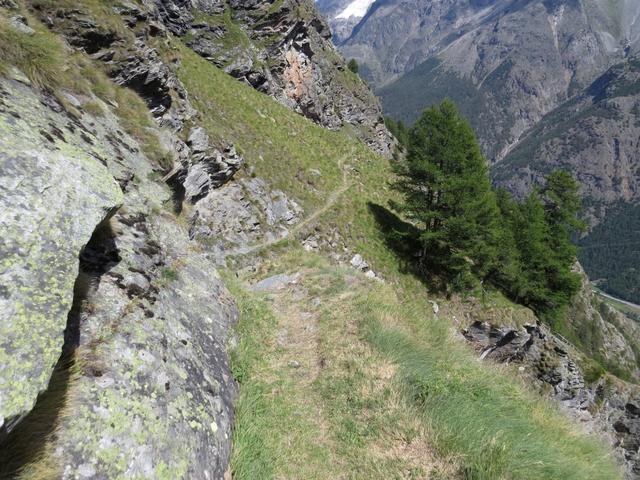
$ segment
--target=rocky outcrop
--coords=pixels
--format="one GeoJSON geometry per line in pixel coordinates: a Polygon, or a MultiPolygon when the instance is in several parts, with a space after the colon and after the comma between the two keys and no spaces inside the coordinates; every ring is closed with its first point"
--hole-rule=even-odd
{"type": "MultiPolygon", "coordinates": [[[[183,226],[167,214],[154,214],[134,197],[125,203],[126,213],[117,214],[112,223],[114,245],[122,259],[102,274],[96,288],[89,292],[87,304],[80,314],[78,355],[82,373],[72,384],[73,402],[66,408],[73,409],[73,415],[64,415],[58,427],[56,444],[64,470],[63,479],[81,476],[111,478],[134,476],[149,478],[223,478],[228,465],[235,384],[229,370],[226,348],[229,329],[238,317],[233,301],[217,275],[212,261],[194,249],[183,226]],[[115,461],[118,456],[126,460],[115,461]]],[[[88,259],[82,266],[93,273],[102,268],[88,259]]]]}
{"type": "MultiPolygon", "coordinates": [[[[185,225],[171,213],[173,192],[165,185],[152,180],[155,168],[105,104],[100,120],[87,113],[72,118],[57,101],[15,81],[2,81],[2,170],[3,206],[9,214],[3,218],[3,231],[10,232],[3,244],[3,312],[12,315],[3,321],[2,364],[2,412],[9,435],[2,448],[2,473],[16,453],[12,451],[38,420],[26,415],[40,390],[45,390],[57,359],[63,356],[56,369],[71,369],[63,383],[55,378],[48,389],[64,390],[67,402],[46,414],[54,417],[56,448],[48,452],[63,478],[93,477],[98,478],[145,477],[222,479],[227,469],[235,383],[229,371],[226,349],[229,329],[238,316],[233,303],[216,272],[214,262],[192,243],[185,225]]],[[[73,97],[80,112],[85,104],[99,99],[73,97]]]]}
{"type": "Polygon", "coordinates": [[[207,2],[189,3],[180,6],[170,2],[158,2],[141,7],[126,3],[115,8],[109,15],[120,15],[114,22],[122,22],[122,28],[108,28],[101,24],[91,11],[57,8],[52,11],[39,7],[38,14],[56,31],[62,34],[70,44],[82,50],[103,63],[107,72],[116,84],[132,89],[143,98],[160,127],[166,127],[161,140],[173,160],[174,165],[164,178],[177,192],[178,200],[193,203],[202,198],[212,189],[219,187],[231,179],[243,164],[243,159],[237,154],[233,145],[223,144],[215,145],[202,127],[192,126],[197,120],[198,113],[191,104],[184,86],[163,59],[157,49],[151,46],[156,38],[166,38],[169,32],[183,33],[193,19],[189,9],[202,8],[204,12],[216,12],[215,6],[207,2]],[[136,37],[125,26],[138,31],[136,37]],[[52,20],[54,11],[57,18],[52,20]]]}
{"type": "Polygon", "coordinates": [[[613,444],[618,450],[626,467],[627,478],[634,479],[640,478],[640,389],[636,386],[622,384],[614,380],[600,384],[596,390],[596,407],[594,415],[599,427],[607,433],[613,444]]]}
{"type": "Polygon", "coordinates": [[[223,263],[227,256],[247,253],[252,250],[286,237],[292,226],[302,218],[303,209],[282,191],[270,189],[263,180],[256,178],[244,178],[213,192],[195,205],[190,221],[190,236],[206,244],[216,261],[223,263]]]}
{"type": "Polygon", "coordinates": [[[165,180],[176,188],[183,189],[184,200],[194,203],[203,198],[212,190],[220,187],[230,180],[243,164],[243,158],[237,154],[235,148],[231,145],[226,147],[223,152],[212,146],[207,133],[201,126],[192,129],[187,142],[191,154],[186,160],[179,163],[165,176],[165,180]]]}
{"type": "Polygon", "coordinates": [[[216,272],[217,261],[190,237],[188,225],[174,214],[175,201],[196,203],[232,178],[243,162],[230,145],[214,145],[196,122],[196,115],[181,84],[147,41],[164,29],[134,5],[123,13],[141,23],[137,40],[127,30],[109,29],[83,10],[41,10],[37,13],[75,47],[99,60],[116,83],[139,92],[159,126],[144,123],[144,129],[173,154],[176,190],[161,182],[163,168],[127,133],[114,101],[104,101],[90,93],[60,91],[55,97],[32,88],[24,74],[12,68],[13,80],[0,79],[0,184],[3,212],[2,268],[0,276],[2,313],[0,351],[0,477],[11,477],[36,454],[38,462],[49,462],[59,478],[223,478],[228,467],[235,384],[230,372],[226,349],[230,328],[238,317],[234,303],[216,272]],[[191,135],[180,137],[188,124],[191,135]]]}
{"type": "Polygon", "coordinates": [[[592,285],[580,267],[577,269],[582,276],[582,288],[574,298],[564,317],[568,327],[579,342],[582,349],[589,357],[597,360],[617,374],[631,381],[640,382],[640,325],[606,303],[595,293],[592,285]]]}
{"type": "Polygon", "coordinates": [[[277,3],[262,0],[253,2],[231,2],[225,8],[216,2],[187,2],[179,7],[172,1],[159,2],[161,18],[174,34],[182,37],[193,50],[231,75],[272,96],[280,102],[323,126],[333,129],[349,126],[355,127],[357,134],[374,150],[384,155],[391,155],[391,137],[386,129],[378,102],[364,82],[346,68],[346,63],[332,44],[329,27],[319,15],[312,0],[287,0],[277,3]]]}
{"type": "Polygon", "coordinates": [[[0,81],[0,201],[2,237],[0,248],[0,431],[7,433],[31,410],[39,393],[47,388],[52,372],[61,352],[68,313],[73,301],[73,288],[78,272],[78,257],[98,225],[113,214],[123,201],[121,189],[107,169],[98,148],[92,145],[94,136],[88,127],[51,109],[42,108],[41,101],[54,102],[49,96],[42,100],[31,92],[28,86],[14,80],[0,81]]]}
{"type": "Polygon", "coordinates": [[[545,327],[533,324],[526,324],[521,327],[494,326],[487,322],[477,321],[462,331],[465,338],[479,349],[481,358],[503,363],[513,363],[522,365],[522,372],[536,379],[540,386],[547,385],[552,388],[552,394],[566,409],[585,410],[594,403],[595,394],[587,389],[581,370],[568,354],[572,349],[571,345],[559,337],[554,335],[545,327]]]}
{"type": "Polygon", "coordinates": [[[578,343],[570,342],[537,320],[532,313],[513,309],[511,314],[497,315],[495,310],[474,304],[468,305],[454,317],[460,321],[462,335],[476,349],[481,360],[512,365],[517,372],[544,394],[555,400],[569,416],[584,424],[587,429],[607,439],[613,447],[630,480],[640,478],[639,422],[640,388],[636,383],[626,382],[610,374],[605,374],[592,360],[599,361],[615,374],[625,374],[630,381],[638,381],[638,365],[634,353],[637,347],[637,325],[599,300],[585,277],[582,290],[566,313],[567,325],[578,343]]]}

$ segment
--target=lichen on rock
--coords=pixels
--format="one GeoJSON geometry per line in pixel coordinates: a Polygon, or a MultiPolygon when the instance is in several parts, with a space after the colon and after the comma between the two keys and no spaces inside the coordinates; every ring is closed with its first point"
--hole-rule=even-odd
{"type": "Polygon", "coordinates": [[[122,191],[105,166],[99,161],[93,148],[87,144],[70,118],[42,107],[40,100],[30,88],[17,82],[2,80],[0,85],[0,222],[2,233],[0,250],[0,428],[6,432],[33,407],[38,394],[47,387],[51,373],[60,355],[67,318],[73,299],[73,286],[78,273],[78,257],[97,225],[114,212],[122,202],[122,191]]]}

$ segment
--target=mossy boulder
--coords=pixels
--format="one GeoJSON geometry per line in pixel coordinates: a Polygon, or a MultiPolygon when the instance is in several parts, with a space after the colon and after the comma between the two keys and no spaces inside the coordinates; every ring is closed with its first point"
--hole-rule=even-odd
{"type": "Polygon", "coordinates": [[[42,108],[41,97],[29,87],[16,81],[0,80],[0,213],[0,358],[0,432],[8,432],[32,408],[39,393],[47,388],[52,371],[61,354],[68,314],[73,302],[74,283],[78,274],[78,257],[97,226],[114,212],[122,201],[122,192],[90,143],[90,133],[79,131],[77,123],[63,112],[42,108]]]}

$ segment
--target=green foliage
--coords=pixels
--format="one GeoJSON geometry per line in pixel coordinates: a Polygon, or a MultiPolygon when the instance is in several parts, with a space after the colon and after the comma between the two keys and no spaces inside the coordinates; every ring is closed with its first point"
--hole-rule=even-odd
{"type": "Polygon", "coordinates": [[[64,70],[65,62],[61,43],[58,38],[37,25],[35,33],[31,34],[17,30],[6,18],[0,16],[0,70],[0,74],[5,74],[10,66],[15,66],[25,74],[33,84],[41,88],[55,89],[60,84],[63,77],[65,77],[64,70]]]}
{"type": "Polygon", "coordinates": [[[175,269],[166,267],[168,268],[164,268],[161,270],[161,274],[164,279],[168,281],[173,281],[177,280],[178,276],[178,272],[175,269]]]}
{"type": "Polygon", "coordinates": [[[388,122],[406,139],[407,151],[406,161],[398,163],[397,172],[400,179],[395,186],[404,194],[404,202],[397,207],[418,229],[393,233],[410,237],[420,244],[419,271],[443,273],[452,285],[459,288],[470,284],[473,276],[489,280],[501,288],[510,297],[552,320],[571,299],[580,287],[580,276],[570,271],[578,253],[570,237],[586,227],[578,218],[581,205],[576,182],[566,172],[554,171],[547,177],[545,185],[540,191],[535,190],[521,202],[517,202],[505,191],[494,192],[489,182],[486,164],[470,126],[460,115],[452,102],[446,101],[439,106],[427,109],[407,135],[403,134],[399,124],[388,122]]]}
{"type": "Polygon", "coordinates": [[[392,117],[385,117],[384,121],[387,128],[398,141],[401,147],[405,148],[408,144],[409,140],[409,131],[402,120],[395,121],[392,117]]]}
{"type": "Polygon", "coordinates": [[[397,207],[419,228],[420,256],[421,269],[435,269],[448,275],[452,281],[460,286],[465,285],[471,272],[483,277],[493,268],[498,255],[498,237],[499,213],[495,197],[489,181],[487,168],[471,127],[458,113],[457,109],[451,101],[445,101],[440,106],[427,109],[408,134],[407,160],[398,164],[397,172],[400,178],[395,187],[404,194],[404,203],[397,207]]]}
{"type": "MultiPolygon", "coordinates": [[[[640,206],[621,202],[610,208],[603,222],[597,226],[586,236],[578,241],[580,248],[580,260],[590,278],[597,281],[599,288],[615,296],[640,305],[640,206]]],[[[635,316],[640,318],[636,311],[635,316]]]]}
{"type": "Polygon", "coordinates": [[[355,74],[358,74],[359,70],[359,66],[356,60],[352,58],[348,63],[347,66],[349,70],[355,74]]]}
{"type": "Polygon", "coordinates": [[[520,203],[516,202],[505,192],[499,193],[499,204],[505,226],[507,230],[504,235],[507,257],[506,267],[496,274],[497,282],[511,298],[531,308],[538,314],[555,323],[562,308],[568,304],[579,289],[581,284],[580,276],[571,270],[576,259],[577,249],[571,241],[572,235],[584,228],[584,223],[577,219],[581,207],[577,184],[570,175],[562,171],[554,171],[547,177],[545,187],[539,192],[535,190],[520,203]]]}

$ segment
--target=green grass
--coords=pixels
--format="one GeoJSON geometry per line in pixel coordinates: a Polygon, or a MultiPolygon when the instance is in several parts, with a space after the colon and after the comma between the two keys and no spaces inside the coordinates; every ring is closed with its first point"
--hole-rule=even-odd
{"type": "MultiPolygon", "coordinates": [[[[222,143],[232,142],[245,157],[249,167],[254,168],[257,176],[269,179],[274,188],[282,189],[302,202],[304,206],[310,208],[322,201],[325,195],[341,181],[342,173],[336,162],[340,157],[347,157],[347,163],[358,164],[377,157],[361,143],[345,133],[331,132],[302,117],[248,86],[241,84],[184,47],[179,46],[181,61],[177,73],[191,94],[190,98],[194,105],[202,114],[203,123],[212,138],[222,143]],[[312,168],[318,170],[320,175],[311,173],[312,168]]],[[[383,165],[383,160],[379,159],[376,164],[383,165]]]]}
{"type": "Polygon", "coordinates": [[[65,71],[65,59],[62,44],[58,38],[39,25],[34,25],[36,31],[33,35],[19,31],[2,15],[0,10],[0,53],[0,74],[7,74],[9,67],[14,66],[23,72],[35,86],[55,88],[69,78],[65,71]]]}
{"type": "Polygon", "coordinates": [[[120,37],[133,42],[135,38],[134,32],[125,26],[121,18],[113,8],[121,4],[118,0],[84,0],[81,2],[74,0],[25,0],[25,3],[38,10],[48,10],[55,14],[59,11],[69,9],[80,10],[91,16],[96,20],[96,24],[103,30],[115,33],[120,37]]]}
{"type": "MultiPolygon", "coordinates": [[[[358,336],[357,327],[349,318],[349,285],[344,271],[329,267],[321,258],[296,251],[284,257],[306,271],[299,281],[300,289],[276,295],[247,293],[237,281],[227,279],[239,304],[241,316],[238,332],[240,340],[232,355],[232,369],[241,387],[236,409],[232,471],[235,479],[300,478],[311,479],[334,479],[450,478],[456,467],[455,461],[443,462],[435,458],[423,425],[415,421],[416,413],[400,399],[399,391],[393,383],[393,368],[358,336]],[[322,304],[309,305],[312,298],[322,298],[322,304]]],[[[282,264],[272,264],[270,274],[286,267],[282,264]]]]}
{"type": "Polygon", "coordinates": [[[202,121],[212,139],[222,142],[232,142],[245,158],[248,167],[254,171],[255,175],[268,181],[273,188],[282,190],[302,205],[307,215],[322,206],[331,192],[338,189],[343,180],[343,170],[347,171],[347,180],[352,187],[315,225],[309,225],[309,230],[316,228],[319,235],[326,236],[337,234],[345,240],[353,250],[360,253],[379,270],[398,273],[401,269],[396,255],[387,247],[371,209],[372,204],[385,206],[394,195],[388,183],[393,179],[392,167],[387,160],[373,153],[349,130],[338,132],[326,130],[248,86],[240,83],[182,46],[178,46],[181,61],[177,72],[190,94],[190,99],[202,115],[202,121]]]}
{"type": "Polygon", "coordinates": [[[522,479],[612,479],[621,476],[603,446],[582,434],[553,408],[510,378],[504,371],[488,369],[480,365],[467,349],[450,338],[447,325],[435,320],[425,321],[425,311],[417,306],[399,305],[393,301],[380,301],[380,295],[370,295],[358,304],[362,322],[372,343],[399,364],[407,398],[421,408],[424,420],[437,435],[439,448],[445,453],[462,453],[467,477],[477,479],[517,478],[522,479]],[[410,322],[413,328],[408,332],[386,326],[382,319],[389,315],[399,317],[398,322],[410,322]]]}
{"type": "Polygon", "coordinates": [[[318,440],[318,426],[314,421],[316,415],[310,402],[286,369],[275,371],[270,368],[273,358],[277,357],[279,348],[275,340],[277,319],[266,303],[245,293],[236,285],[228,281],[240,309],[241,319],[238,329],[239,343],[232,353],[232,372],[241,385],[240,395],[235,406],[236,414],[234,430],[234,454],[232,458],[231,469],[235,480],[277,478],[285,473],[291,474],[295,472],[302,478],[317,478],[311,473],[325,470],[328,474],[331,456],[329,449],[318,440]],[[291,449],[291,444],[301,447],[291,449]]]}
{"type": "Polygon", "coordinates": [[[272,295],[248,294],[236,280],[232,288],[241,307],[240,346],[235,350],[233,366],[241,385],[233,456],[234,478],[462,478],[483,480],[514,479],[613,479],[621,476],[606,448],[582,432],[550,404],[531,391],[505,367],[487,368],[464,344],[452,337],[449,320],[433,318],[426,296],[400,299],[391,285],[370,281],[346,268],[333,266],[317,255],[291,249],[273,256],[248,281],[284,272],[301,274],[295,292],[291,289],[272,295]],[[317,319],[316,338],[309,340],[305,350],[280,345],[276,339],[284,331],[292,335],[292,320],[297,312],[311,312],[317,319]],[[310,384],[303,381],[308,375],[306,357],[295,356],[314,348],[323,366],[310,384]],[[301,370],[292,371],[286,364],[290,358],[300,358],[301,370]],[[410,455],[408,445],[420,446],[417,459],[410,455]],[[306,441],[315,432],[316,442],[306,441]],[[315,421],[325,426],[320,431],[315,421]],[[317,307],[310,306],[315,298],[317,307]]]}

